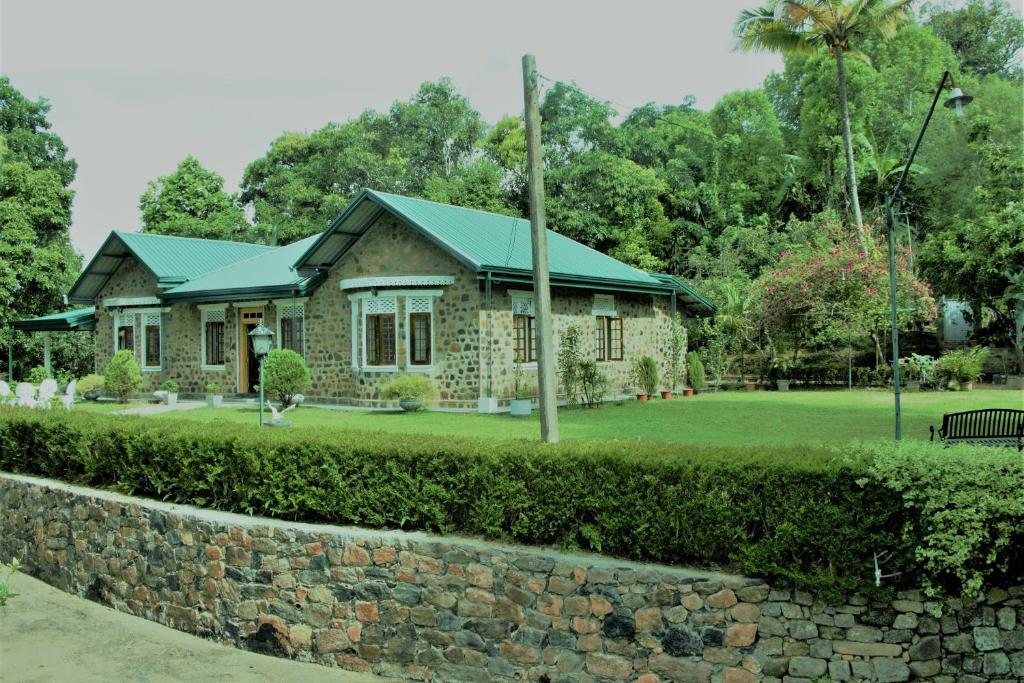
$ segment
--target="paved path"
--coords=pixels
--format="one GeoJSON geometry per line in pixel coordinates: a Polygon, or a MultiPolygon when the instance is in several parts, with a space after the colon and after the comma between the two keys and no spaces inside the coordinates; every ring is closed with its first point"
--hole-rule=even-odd
{"type": "Polygon", "coordinates": [[[206,402],[194,401],[179,401],[172,405],[168,405],[161,403],[111,412],[114,415],[148,415],[176,411],[181,411],[190,410],[206,406],[206,402]]]}
{"type": "Polygon", "coordinates": [[[12,579],[12,588],[17,594],[0,613],[0,682],[23,683],[107,683],[130,681],[134,683],[170,683],[204,681],[298,681],[313,683],[381,683],[379,677],[245,652],[180,632],[146,620],[128,615],[66,593],[26,575],[16,574],[12,579]]]}

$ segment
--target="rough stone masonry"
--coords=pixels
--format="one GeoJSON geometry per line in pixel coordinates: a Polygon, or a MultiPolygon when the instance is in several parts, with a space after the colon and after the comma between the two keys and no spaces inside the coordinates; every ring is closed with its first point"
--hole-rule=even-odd
{"type": "Polygon", "coordinates": [[[930,603],[914,590],[881,605],[858,599],[831,606],[806,593],[775,589],[759,580],[466,540],[285,522],[160,503],[28,477],[1,475],[0,480],[0,558],[19,557],[27,571],[67,591],[175,628],[252,651],[407,679],[433,681],[616,681],[704,683],[808,683],[822,680],[891,683],[918,679],[945,683],[1024,680],[1024,586],[991,589],[978,603],[930,603]]]}

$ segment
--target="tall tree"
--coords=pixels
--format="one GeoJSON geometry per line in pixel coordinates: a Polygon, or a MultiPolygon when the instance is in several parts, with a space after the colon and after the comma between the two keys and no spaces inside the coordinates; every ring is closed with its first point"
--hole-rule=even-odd
{"type": "Polygon", "coordinates": [[[947,0],[940,4],[924,6],[922,13],[926,24],[955,51],[963,71],[981,76],[991,74],[996,74],[1007,77],[1019,77],[1021,71],[1019,53],[1024,44],[1024,21],[1016,10],[1005,0],[969,0],[965,3],[952,3],[947,0]]]}
{"type": "MultiPolygon", "coordinates": [[[[67,148],[59,136],[52,132],[46,116],[50,108],[46,100],[30,101],[14,88],[6,77],[0,77],[0,342],[5,348],[10,335],[14,335],[15,354],[23,371],[42,361],[38,340],[21,333],[13,333],[9,326],[11,321],[50,313],[64,308],[62,297],[81,269],[81,258],[72,247],[69,234],[73,193],[68,187],[74,178],[77,163],[67,157],[67,148]]],[[[69,356],[67,367],[72,368],[91,363],[91,344],[77,346],[69,356]]]]}
{"type": "Polygon", "coordinates": [[[149,182],[146,190],[140,197],[139,206],[142,216],[143,232],[166,235],[236,241],[256,241],[256,234],[235,199],[224,191],[224,177],[203,167],[191,154],[185,158],[170,175],[149,182]]]}
{"type": "Polygon", "coordinates": [[[908,19],[910,0],[771,0],[766,6],[742,12],[735,26],[740,48],[749,50],[778,52],[784,54],[811,54],[823,47],[828,49],[836,62],[839,97],[840,117],[845,155],[848,191],[859,243],[866,255],[868,244],[864,235],[862,215],[858,193],[846,86],[846,56],[866,60],[866,56],[854,43],[872,35],[888,38],[895,35],[901,23],[908,19]]]}

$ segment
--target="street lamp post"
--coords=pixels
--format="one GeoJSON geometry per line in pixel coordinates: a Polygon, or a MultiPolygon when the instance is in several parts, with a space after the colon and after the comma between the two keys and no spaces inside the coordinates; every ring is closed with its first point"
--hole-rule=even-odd
{"type": "Polygon", "coordinates": [[[897,290],[894,237],[895,233],[895,207],[899,203],[904,183],[940,97],[948,80],[952,86],[949,98],[944,102],[944,106],[955,110],[958,117],[963,115],[963,106],[973,101],[973,97],[964,94],[960,88],[956,86],[948,69],[943,74],[935,93],[931,105],[899,179],[893,189],[885,198],[888,252],[888,271],[890,291],[892,357],[892,366],[894,389],[895,419],[895,440],[902,440],[900,395],[901,391],[900,382],[898,325],[897,290]]]}
{"type": "Polygon", "coordinates": [[[264,425],[264,362],[271,349],[273,333],[270,329],[265,326],[261,320],[259,323],[249,334],[253,347],[254,352],[259,364],[259,423],[261,427],[264,425]]]}

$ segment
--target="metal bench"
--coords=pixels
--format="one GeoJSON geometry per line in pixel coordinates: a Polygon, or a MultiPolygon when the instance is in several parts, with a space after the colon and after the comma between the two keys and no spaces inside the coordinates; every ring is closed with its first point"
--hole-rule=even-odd
{"type": "MultiPolygon", "coordinates": [[[[1024,410],[1014,409],[982,409],[955,413],[944,414],[941,427],[938,432],[939,437],[946,447],[956,443],[969,443],[977,445],[1000,447],[1016,447],[1018,451],[1024,451],[1024,410]]],[[[935,440],[936,426],[930,426],[931,440],[935,440]]]]}

